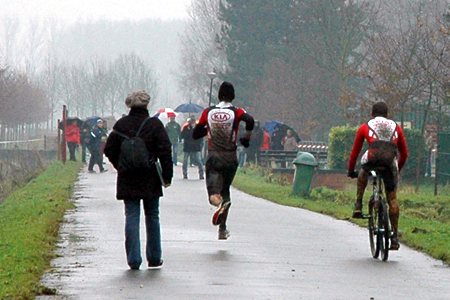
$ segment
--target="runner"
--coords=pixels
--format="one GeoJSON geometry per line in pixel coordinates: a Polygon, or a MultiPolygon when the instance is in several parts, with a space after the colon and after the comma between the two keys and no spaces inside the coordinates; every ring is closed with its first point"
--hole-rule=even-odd
{"type": "Polygon", "coordinates": [[[234,88],[232,84],[228,82],[223,82],[219,89],[218,96],[220,104],[206,108],[203,112],[198,123],[195,127],[193,133],[194,140],[207,136],[208,142],[208,152],[205,165],[207,191],[210,204],[218,207],[212,218],[213,225],[219,225],[218,236],[219,240],[225,240],[229,237],[230,233],[227,229],[226,222],[229,209],[231,205],[230,188],[238,167],[238,161],[236,152],[237,146],[238,126],[241,121],[246,123],[244,136],[240,139],[240,143],[247,148],[249,145],[251,135],[254,125],[254,118],[243,109],[232,105],[235,95],[234,88]]]}
{"type": "Polygon", "coordinates": [[[353,218],[362,218],[362,201],[365,189],[367,185],[369,173],[373,168],[382,167],[384,168],[381,174],[384,182],[389,208],[389,216],[391,224],[393,228],[393,235],[391,238],[391,250],[398,250],[399,246],[398,239],[398,230],[399,208],[397,202],[396,194],[398,179],[398,174],[405,164],[408,156],[407,144],[401,127],[393,121],[387,118],[388,114],[388,108],[385,102],[376,102],[372,108],[372,119],[368,122],[360,126],[357,132],[349,161],[348,176],[352,178],[358,177],[357,186],[357,197],[353,214],[353,218]],[[362,167],[358,174],[355,170],[356,161],[363,146],[364,140],[368,140],[369,148],[364,154],[361,159],[362,167]],[[399,153],[398,164],[396,157],[398,151],[399,153]]]}

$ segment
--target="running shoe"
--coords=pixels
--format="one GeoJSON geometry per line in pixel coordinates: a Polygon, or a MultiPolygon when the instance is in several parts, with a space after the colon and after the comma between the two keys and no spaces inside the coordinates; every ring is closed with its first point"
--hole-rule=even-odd
{"type": "Polygon", "coordinates": [[[212,224],[215,226],[219,225],[221,220],[221,216],[222,216],[224,212],[226,212],[231,204],[230,200],[226,202],[222,202],[219,206],[215,213],[213,215],[212,220],[212,224]]]}
{"type": "Polygon", "coordinates": [[[230,235],[230,231],[229,231],[225,229],[219,229],[218,234],[218,239],[221,240],[227,240],[230,235]]]}

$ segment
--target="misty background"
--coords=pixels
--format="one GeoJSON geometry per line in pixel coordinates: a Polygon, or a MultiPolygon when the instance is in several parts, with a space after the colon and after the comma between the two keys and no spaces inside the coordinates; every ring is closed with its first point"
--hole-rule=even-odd
{"type": "Polygon", "coordinates": [[[216,95],[220,83],[226,80],[234,83],[236,91],[235,105],[243,107],[263,124],[267,121],[280,121],[294,128],[303,140],[327,141],[330,128],[337,126],[356,126],[370,117],[370,108],[374,101],[387,101],[392,118],[406,127],[421,130],[448,127],[450,88],[450,14],[447,1],[432,0],[323,0],[281,1],[192,0],[187,8],[186,19],[161,19],[141,18],[116,20],[86,17],[77,21],[66,22],[57,18],[26,18],[4,14],[0,21],[0,136],[4,139],[17,138],[18,134],[36,135],[43,130],[55,130],[56,120],[60,118],[62,106],[66,105],[70,115],[84,118],[95,115],[103,117],[112,115],[117,118],[127,111],[124,105],[125,96],[134,90],[146,89],[152,98],[150,114],[163,107],[175,108],[179,104],[191,101],[206,107],[212,84],[212,104],[217,103],[216,95]],[[211,81],[207,74],[212,72],[216,75],[211,81]]]}

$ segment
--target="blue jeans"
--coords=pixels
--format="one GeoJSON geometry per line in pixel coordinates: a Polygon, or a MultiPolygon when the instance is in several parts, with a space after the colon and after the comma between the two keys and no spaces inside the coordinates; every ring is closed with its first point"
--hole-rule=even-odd
{"type": "Polygon", "coordinates": [[[201,152],[184,152],[184,156],[182,168],[183,172],[183,175],[187,176],[188,172],[188,165],[189,157],[192,157],[194,161],[193,162],[194,164],[198,166],[199,175],[202,176],[203,176],[204,173],[202,160],[201,157],[201,152]]]}
{"type": "MultiPolygon", "coordinates": [[[[128,265],[133,269],[138,269],[142,262],[140,240],[140,200],[124,200],[125,210],[125,245],[128,265]]],[[[146,231],[146,235],[147,239],[146,244],[146,257],[148,262],[160,262],[162,253],[159,214],[159,197],[153,198],[143,199],[143,204],[145,217],[146,231]]]]}
{"type": "Polygon", "coordinates": [[[243,167],[246,160],[246,154],[248,157],[247,151],[248,153],[247,148],[244,147],[242,151],[240,152],[239,157],[239,167],[241,168],[243,167]]]}
{"type": "Polygon", "coordinates": [[[177,165],[178,159],[178,143],[173,143],[172,146],[172,156],[173,164],[176,165],[177,165]]]}

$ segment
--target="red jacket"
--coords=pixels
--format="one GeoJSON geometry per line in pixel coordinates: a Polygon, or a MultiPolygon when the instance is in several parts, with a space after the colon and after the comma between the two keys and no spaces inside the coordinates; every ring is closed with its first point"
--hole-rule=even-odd
{"type": "Polygon", "coordinates": [[[75,143],[79,145],[80,143],[80,135],[78,126],[74,124],[71,124],[67,126],[65,131],[66,135],[66,141],[68,142],[75,143]]]}
{"type": "Polygon", "coordinates": [[[260,149],[261,150],[269,150],[270,148],[270,134],[266,131],[264,129],[263,134],[263,143],[260,149]]]}
{"type": "Polygon", "coordinates": [[[350,156],[348,170],[355,170],[356,161],[363,146],[364,140],[367,140],[369,147],[375,141],[381,140],[390,142],[396,146],[399,152],[398,163],[399,172],[402,169],[408,156],[408,151],[406,142],[402,128],[393,121],[382,117],[377,117],[362,125],[358,129],[355,139],[352,151],[350,156]]]}

